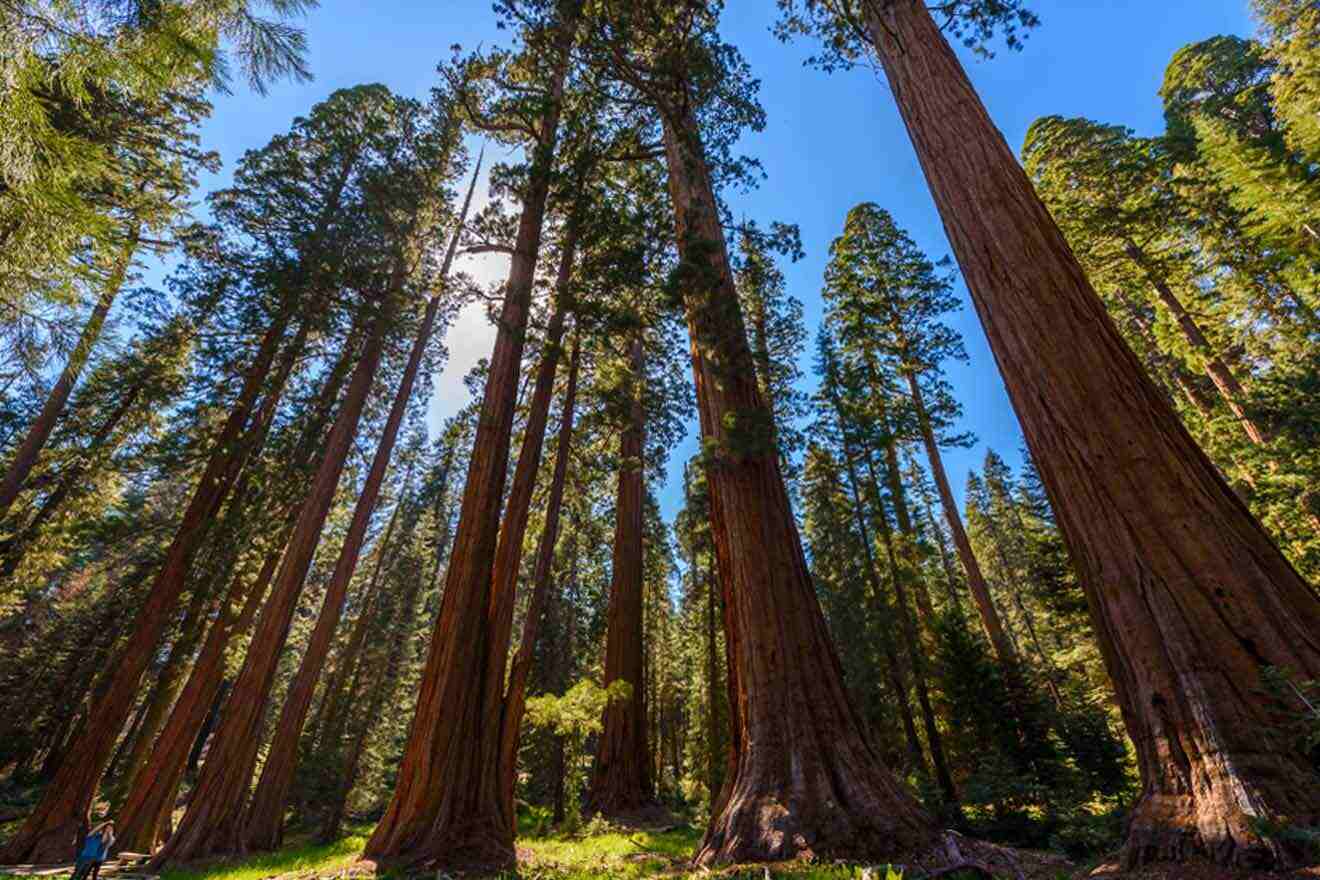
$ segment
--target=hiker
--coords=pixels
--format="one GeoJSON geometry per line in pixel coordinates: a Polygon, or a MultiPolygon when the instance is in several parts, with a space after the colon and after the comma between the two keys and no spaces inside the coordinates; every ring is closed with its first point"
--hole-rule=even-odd
{"type": "Polygon", "coordinates": [[[112,821],[107,821],[93,828],[84,838],[78,854],[76,868],[71,880],[98,880],[100,867],[107,858],[114,841],[114,826],[112,821]]]}

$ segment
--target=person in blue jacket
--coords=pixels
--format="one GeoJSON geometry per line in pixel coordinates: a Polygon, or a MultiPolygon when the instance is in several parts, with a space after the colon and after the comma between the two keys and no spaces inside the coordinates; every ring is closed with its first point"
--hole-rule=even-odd
{"type": "Polygon", "coordinates": [[[76,868],[71,880],[98,880],[100,867],[107,858],[114,841],[114,822],[108,821],[93,828],[84,838],[78,853],[76,868]]]}

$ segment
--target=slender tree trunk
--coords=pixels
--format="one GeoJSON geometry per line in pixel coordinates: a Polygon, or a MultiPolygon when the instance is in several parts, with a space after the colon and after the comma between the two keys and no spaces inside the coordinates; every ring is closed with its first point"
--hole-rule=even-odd
{"type": "Polygon", "coordinates": [[[905,736],[911,767],[927,773],[930,766],[926,760],[909,701],[910,688],[904,668],[894,643],[891,623],[892,613],[885,605],[878,564],[874,554],[874,545],[866,515],[865,503],[859,491],[855,460],[849,444],[845,443],[844,451],[850,493],[853,503],[853,511],[863,550],[867,576],[870,588],[871,609],[880,633],[880,641],[905,736]]]}
{"type": "Polygon", "coordinates": [[[140,230],[135,223],[113,265],[99,297],[61,374],[49,393],[37,418],[29,428],[0,482],[0,520],[4,517],[19,495],[64,409],[76,383],[100,335],[109,312],[125,281],[138,245],[140,230]]]}
{"type": "MultiPolygon", "coordinates": [[[[483,711],[494,697],[483,692],[494,675],[489,665],[494,634],[488,614],[494,603],[492,575],[525,333],[557,140],[565,78],[580,5],[570,1],[553,37],[558,55],[533,149],[523,206],[471,456],[458,525],[440,609],[419,686],[418,701],[393,796],[365,849],[367,857],[400,862],[509,867],[515,861],[510,824],[498,819],[498,776],[494,762],[482,763],[481,755],[493,755],[498,745],[498,732],[483,711]]],[[[507,660],[501,653],[497,662],[501,673],[507,660]]]]}
{"type": "Polygon", "coordinates": [[[261,724],[278,663],[298,599],[381,358],[387,332],[395,313],[403,269],[399,264],[377,312],[365,346],[336,419],[271,590],[271,595],[261,613],[246,660],[229,696],[226,710],[182,821],[169,840],[151,862],[152,868],[222,852],[243,852],[241,818],[260,743],[261,724]]]}
{"type": "Polygon", "coordinates": [[[1146,276],[1161,302],[1174,318],[1187,342],[1204,359],[1206,372],[1218,390],[1221,397],[1237,419],[1253,444],[1260,445],[1268,441],[1264,431],[1245,412],[1243,404],[1246,394],[1240,382],[1210,343],[1201,328],[1163,278],[1152,267],[1146,255],[1136,243],[1128,241],[1125,246],[1126,253],[1132,261],[1146,276]]]}
{"type": "Polygon", "coordinates": [[[605,709],[592,778],[586,797],[588,810],[612,817],[632,815],[655,801],[648,742],[646,688],[644,673],[644,587],[643,578],[644,446],[645,413],[641,389],[644,378],[643,343],[639,337],[632,344],[632,401],[629,422],[621,434],[614,538],[603,680],[606,687],[621,679],[631,686],[630,698],[610,703],[605,709]]]}
{"type": "Polygon", "coordinates": [[[183,683],[195,650],[205,628],[207,615],[213,603],[208,591],[200,584],[194,590],[178,634],[145,702],[145,709],[139,730],[122,771],[118,776],[117,788],[131,782],[144,764],[154,744],[158,733],[183,683]]]}
{"type": "Polygon", "coordinates": [[[527,687],[535,649],[539,640],[542,616],[548,616],[552,573],[568,465],[571,452],[578,378],[580,366],[580,339],[575,331],[560,422],[555,461],[542,531],[538,541],[532,580],[532,588],[518,650],[511,664],[501,718],[500,786],[506,814],[514,817],[514,791],[521,730],[526,701],[527,687]]]}
{"type": "Polygon", "coordinates": [[[881,428],[883,432],[882,443],[885,462],[885,482],[890,492],[900,539],[900,553],[907,569],[912,575],[910,582],[922,628],[933,639],[935,635],[936,619],[932,601],[924,579],[919,576],[920,568],[916,538],[910,515],[897,454],[897,442],[886,402],[887,390],[880,380],[879,371],[874,361],[868,358],[872,389],[872,402],[877,408],[881,428]]]}
{"type": "MultiPolygon", "coordinates": [[[[866,450],[866,461],[874,502],[874,515],[886,550],[895,597],[895,611],[899,624],[899,629],[910,664],[919,710],[921,715],[935,780],[948,806],[957,810],[958,796],[947,762],[930,694],[925,649],[922,643],[915,610],[907,589],[920,578],[910,556],[906,556],[899,551],[884,505],[872,455],[866,450]]],[[[898,497],[894,494],[893,471],[889,470],[891,497],[898,497]]]]}
{"type": "Polygon", "coordinates": [[[66,757],[33,813],[0,855],[0,863],[64,860],[68,856],[79,827],[86,819],[102,773],[124,723],[133,706],[142,675],[156,651],[157,645],[183,590],[190,563],[237,474],[243,451],[239,438],[247,424],[252,407],[265,381],[288,320],[282,316],[271,324],[245,376],[243,386],[218,437],[210,457],[161,566],[139,610],[132,634],[114,666],[113,678],[104,698],[96,703],[84,733],[71,746],[66,757]]]}
{"type": "Polygon", "coordinates": [[[118,426],[131,410],[142,390],[141,384],[127,390],[124,398],[93,436],[81,459],[73,463],[58,475],[55,487],[43,500],[37,511],[18,533],[0,544],[0,582],[9,579],[18,568],[27,551],[35,541],[44,525],[59,511],[71,492],[80,487],[89,468],[89,460],[101,453],[118,426]]]}
{"type": "Polygon", "coordinates": [[[684,111],[664,114],[664,139],[680,257],[695,273],[684,295],[702,435],[715,453],[706,468],[711,492],[711,522],[726,610],[726,638],[732,692],[733,754],[731,771],[696,858],[701,864],[788,859],[801,855],[881,858],[927,846],[934,836],[934,824],[882,765],[843,686],[842,672],[809,575],[775,449],[759,432],[768,422],[739,309],[713,188],[695,118],[684,111]]]}
{"type": "Polygon", "coordinates": [[[196,776],[205,747],[218,722],[226,698],[232,684],[227,680],[223,680],[216,690],[215,697],[194,740],[193,745],[188,755],[185,773],[186,778],[192,779],[196,776]]]}
{"type": "Polygon", "coordinates": [[[1320,602],[1200,450],[1124,342],[1023,171],[994,125],[923,2],[886,0],[873,13],[870,32],[922,164],[1088,598],[1099,641],[1138,755],[1144,790],[1130,818],[1124,861],[1128,865],[1203,854],[1221,863],[1255,868],[1291,861],[1290,844],[1260,835],[1259,820],[1311,826],[1320,821],[1320,786],[1306,782],[1312,771],[1293,743],[1260,735],[1277,721],[1280,706],[1260,686],[1264,667],[1288,667],[1304,678],[1320,677],[1320,602]]]}
{"type": "Polygon", "coordinates": [[[417,599],[425,581],[419,569],[410,573],[404,593],[399,604],[396,623],[400,630],[393,634],[392,642],[382,667],[373,670],[369,678],[372,683],[371,695],[355,732],[325,814],[320,833],[320,840],[328,842],[339,837],[349,798],[355,783],[368,738],[382,714],[387,701],[394,696],[405,650],[410,643],[416,616],[417,599]]]}
{"type": "Polygon", "coordinates": [[[910,370],[906,375],[923,442],[946,522],[949,527],[957,553],[967,577],[968,586],[977,607],[981,621],[1001,666],[1006,671],[1017,667],[1017,657],[1009,641],[991,596],[990,591],[965,529],[946,473],[937,441],[933,431],[918,377],[910,370]]]}
{"type": "MultiPolygon", "coordinates": [[[[339,621],[347,594],[390,461],[398,432],[409,403],[419,369],[433,333],[444,293],[438,291],[430,298],[404,370],[371,465],[323,599],[320,611],[298,671],[289,689],[246,820],[244,833],[246,849],[274,849],[282,843],[284,810],[297,765],[298,747],[306,718],[339,621]]],[[[481,168],[478,161],[440,272],[441,280],[447,279],[481,168]]]]}

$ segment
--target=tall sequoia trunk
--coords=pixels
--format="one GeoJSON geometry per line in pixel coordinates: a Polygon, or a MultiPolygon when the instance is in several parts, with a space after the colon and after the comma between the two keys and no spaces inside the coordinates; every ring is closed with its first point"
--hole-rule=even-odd
{"type": "Polygon", "coordinates": [[[931,188],[1086,593],[1097,635],[1138,755],[1144,790],[1132,813],[1123,861],[1129,865],[1203,854],[1221,863],[1254,868],[1290,860],[1289,843],[1260,837],[1258,819],[1313,826],[1320,818],[1320,785],[1307,783],[1312,771],[1290,742],[1260,735],[1277,722],[1280,706],[1259,687],[1266,666],[1288,667],[1304,678],[1320,677],[1320,602],[1191,438],[1158,388],[1145,376],[981,102],[923,2],[888,0],[873,15],[869,29],[931,188]]]}
{"type": "Polygon", "coordinates": [[[182,592],[190,563],[234,481],[244,450],[239,441],[257,397],[262,388],[287,325],[287,315],[272,321],[244,378],[243,383],[160,568],[140,608],[132,632],[113,669],[113,676],[105,695],[91,710],[90,721],[70,748],[36,808],[0,856],[0,863],[61,861],[68,858],[75,837],[86,818],[102,774],[124,723],[135,704],[141,677],[150,662],[182,592]]]}
{"type": "Polygon", "coordinates": [[[511,665],[501,715],[500,785],[504,811],[510,818],[514,816],[514,791],[521,731],[529,677],[543,617],[548,615],[548,607],[551,601],[550,587],[568,465],[571,451],[578,378],[580,367],[580,338],[575,331],[561,416],[555,461],[542,531],[538,541],[532,580],[532,588],[518,650],[511,665]]]}
{"type": "Polygon", "coordinates": [[[135,223],[111,269],[100,294],[60,375],[48,394],[40,412],[17,449],[0,483],[0,520],[4,517],[20,493],[65,407],[76,383],[100,335],[109,312],[125,281],[138,245],[140,230],[135,223]]]}
{"type": "MultiPolygon", "coordinates": [[[[241,574],[234,575],[219,618],[211,626],[199,655],[150,756],[120,808],[117,841],[120,850],[147,852],[154,850],[164,820],[170,813],[185,772],[194,773],[200,745],[190,753],[189,746],[199,738],[194,732],[209,719],[214,725],[216,713],[209,711],[221,691],[230,689],[223,679],[225,653],[231,640],[249,630],[277,568],[292,529],[296,523],[297,507],[291,505],[272,519],[286,518],[280,534],[272,544],[254,581],[244,589],[241,574]],[[236,615],[232,607],[241,600],[243,605],[236,615]]],[[[278,483],[286,484],[301,476],[310,463],[349,370],[359,351],[351,339],[344,347],[321,388],[311,416],[278,483]]],[[[259,504],[267,499],[261,492],[253,503],[245,503],[238,513],[253,514],[259,504]]],[[[235,546],[227,558],[237,559],[235,546]]]]}
{"type": "Polygon", "coordinates": [[[245,662],[228,698],[226,709],[180,825],[151,863],[157,868],[172,861],[186,861],[219,852],[243,852],[242,814],[261,739],[261,725],[279,661],[297,603],[383,352],[385,338],[394,316],[402,278],[402,267],[397,265],[383,303],[378,303],[372,327],[327,441],[315,476],[309,488],[269,597],[262,611],[245,662]]]}
{"type": "MultiPolygon", "coordinates": [[[[329,652],[365,538],[390,461],[400,426],[408,406],[423,357],[430,342],[444,295],[441,289],[429,299],[362,490],[322,602],[322,606],[298,671],[289,689],[246,820],[245,843],[248,849],[274,849],[282,843],[285,806],[297,764],[299,743],[316,685],[329,652]]],[[[440,272],[441,285],[447,278],[466,219],[480,170],[480,159],[476,166],[440,272]]]]}
{"type": "Polygon", "coordinates": [[[632,815],[655,801],[647,728],[646,683],[644,676],[644,574],[643,570],[644,458],[645,411],[642,396],[644,369],[642,340],[638,338],[631,344],[632,400],[628,423],[621,433],[614,536],[604,666],[604,685],[624,680],[632,687],[629,699],[611,702],[604,711],[602,731],[599,736],[592,777],[586,796],[587,810],[612,817],[632,815]]]}
{"type": "Polygon", "coordinates": [[[915,372],[909,371],[906,377],[927,457],[940,500],[942,510],[982,623],[1001,668],[1013,674],[1018,667],[1018,659],[1008,638],[981,568],[963,524],[947,475],[925,402],[919,379],[915,372]]]}
{"type": "MultiPolygon", "coordinates": [[[[365,849],[368,857],[409,863],[442,862],[446,865],[510,866],[515,861],[511,829],[498,816],[498,780],[494,761],[483,763],[480,756],[495,754],[499,734],[483,711],[493,698],[483,692],[494,676],[490,667],[494,634],[488,611],[493,607],[493,567],[526,327],[557,140],[565,79],[580,3],[569,0],[554,39],[557,55],[548,98],[539,122],[505,294],[483,396],[443,598],[419,686],[418,701],[393,796],[365,849]]],[[[502,675],[507,659],[501,653],[495,661],[502,675]]]]}
{"type": "Polygon", "coordinates": [[[733,730],[731,769],[696,859],[702,863],[777,860],[803,855],[882,858],[924,847],[934,838],[934,824],[888,772],[866,736],[844,688],[841,669],[809,575],[776,452],[763,433],[770,417],[762,401],[740,311],[714,192],[697,125],[690,109],[664,114],[664,139],[680,257],[695,272],[684,296],[702,436],[715,452],[707,467],[716,558],[725,600],[733,730]]]}

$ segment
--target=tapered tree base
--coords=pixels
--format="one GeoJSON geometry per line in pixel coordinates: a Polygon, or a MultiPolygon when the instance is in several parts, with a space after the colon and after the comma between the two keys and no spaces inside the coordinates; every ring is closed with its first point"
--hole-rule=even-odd
{"type": "Polygon", "coordinates": [[[907,798],[894,802],[891,784],[828,771],[823,765],[810,777],[780,761],[759,762],[754,758],[744,760],[723,808],[714,816],[694,861],[700,865],[791,860],[801,858],[838,858],[867,862],[894,862],[900,856],[924,853],[939,839],[928,818],[907,798]]]}
{"type": "Polygon", "coordinates": [[[506,822],[494,816],[486,817],[476,815],[458,821],[438,823],[421,843],[393,853],[373,853],[370,846],[366,854],[384,868],[413,872],[425,870],[444,873],[465,872],[480,874],[495,874],[516,868],[516,857],[511,829],[506,822]]]}
{"type": "MultiPolygon", "coordinates": [[[[1289,868],[1316,861],[1314,852],[1305,845],[1278,837],[1263,838],[1258,831],[1258,821],[1239,808],[1225,804],[1211,792],[1202,792],[1195,796],[1145,795],[1135,806],[1129,818],[1129,828],[1122,855],[1122,868],[1130,871],[1157,862],[1185,862],[1198,858],[1238,869],[1260,871],[1289,868]]],[[[1248,801],[1257,799],[1255,794],[1242,790],[1237,795],[1248,801]]]]}

